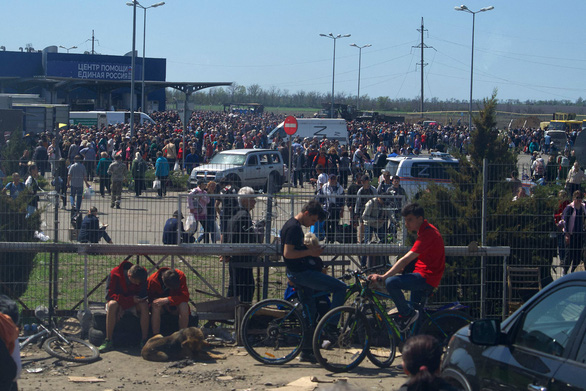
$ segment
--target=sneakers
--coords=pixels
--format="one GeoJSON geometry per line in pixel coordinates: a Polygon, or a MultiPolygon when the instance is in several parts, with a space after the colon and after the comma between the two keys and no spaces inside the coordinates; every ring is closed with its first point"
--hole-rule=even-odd
{"type": "Polygon", "coordinates": [[[316,364],[317,362],[317,360],[313,352],[309,351],[302,351],[300,357],[300,362],[310,362],[308,363],[316,364]]]}
{"type": "Polygon", "coordinates": [[[102,345],[98,348],[100,353],[104,353],[113,350],[113,344],[111,340],[106,339],[102,345]]]}
{"type": "Polygon", "coordinates": [[[411,325],[418,319],[419,315],[419,311],[417,310],[413,310],[413,314],[409,317],[410,316],[400,316],[397,320],[397,322],[396,322],[400,332],[404,332],[408,330],[411,325]]]}

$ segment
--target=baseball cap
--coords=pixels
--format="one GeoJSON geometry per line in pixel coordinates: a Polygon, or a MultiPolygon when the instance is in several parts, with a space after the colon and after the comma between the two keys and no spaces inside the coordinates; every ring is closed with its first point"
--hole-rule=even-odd
{"type": "Polygon", "coordinates": [[[337,179],[337,175],[335,174],[330,174],[329,177],[329,179],[337,179]]]}

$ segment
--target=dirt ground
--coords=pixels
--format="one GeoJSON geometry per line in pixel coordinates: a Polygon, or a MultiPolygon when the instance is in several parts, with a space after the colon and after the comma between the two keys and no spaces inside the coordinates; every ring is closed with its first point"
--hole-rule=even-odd
{"type": "MultiPolygon", "coordinates": [[[[191,362],[187,360],[170,363],[158,363],[146,361],[141,358],[139,348],[133,348],[109,352],[101,355],[100,360],[91,364],[78,364],[54,359],[35,345],[26,347],[22,353],[23,371],[19,383],[19,390],[97,390],[101,391],[112,390],[203,390],[207,391],[226,390],[277,390],[298,391],[321,390],[397,390],[406,380],[406,376],[395,366],[385,370],[378,369],[366,359],[359,367],[350,373],[332,374],[316,364],[302,363],[297,359],[280,366],[267,366],[259,363],[250,357],[242,347],[225,346],[214,349],[215,353],[227,355],[227,359],[214,362],[191,362]],[[75,382],[69,377],[97,378],[95,382],[75,382]]],[[[395,364],[400,364],[400,358],[396,358],[395,364]]]]}

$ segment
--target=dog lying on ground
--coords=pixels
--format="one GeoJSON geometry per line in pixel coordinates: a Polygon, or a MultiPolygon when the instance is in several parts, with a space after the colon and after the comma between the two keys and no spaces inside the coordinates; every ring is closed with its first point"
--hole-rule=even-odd
{"type": "Polygon", "coordinates": [[[226,357],[222,355],[217,355],[203,350],[210,349],[211,345],[205,340],[203,332],[198,327],[190,327],[178,331],[169,336],[164,337],[160,334],[154,336],[147,341],[141,352],[143,359],[150,361],[162,362],[171,361],[175,361],[183,359],[195,359],[208,360],[225,359],[226,357]]]}

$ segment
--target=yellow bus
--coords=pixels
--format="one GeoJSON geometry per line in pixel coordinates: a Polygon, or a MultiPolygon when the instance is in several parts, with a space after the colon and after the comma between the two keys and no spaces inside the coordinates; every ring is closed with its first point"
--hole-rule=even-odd
{"type": "Polygon", "coordinates": [[[582,121],[576,120],[551,120],[548,127],[548,130],[560,130],[568,132],[577,131],[582,131],[582,121]]]}

